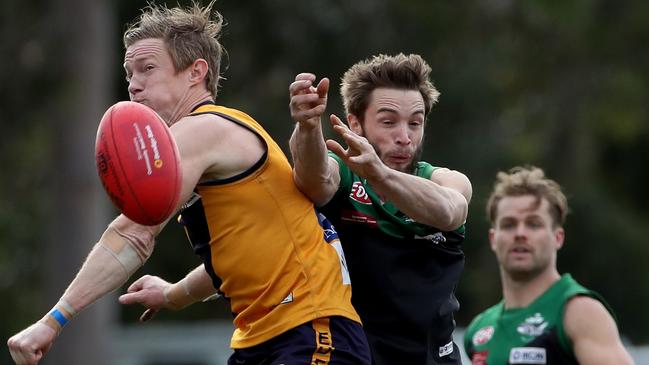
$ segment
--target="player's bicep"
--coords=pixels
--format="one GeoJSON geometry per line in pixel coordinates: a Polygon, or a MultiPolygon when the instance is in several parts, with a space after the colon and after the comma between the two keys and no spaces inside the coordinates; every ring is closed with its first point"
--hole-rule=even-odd
{"type": "Polygon", "coordinates": [[[578,296],[571,299],[566,305],[563,322],[566,334],[573,344],[573,351],[579,363],[587,365],[612,364],[633,364],[632,360],[621,342],[616,323],[611,315],[600,301],[586,296],[578,296]]]}
{"type": "Polygon", "coordinates": [[[198,133],[202,130],[192,121],[186,119],[185,123],[176,123],[171,129],[177,144],[180,156],[180,163],[182,174],[180,198],[179,197],[178,209],[189,200],[196,186],[205,172],[215,163],[212,157],[215,154],[211,151],[216,147],[218,147],[218,143],[211,143],[208,137],[209,133],[198,133]]]}

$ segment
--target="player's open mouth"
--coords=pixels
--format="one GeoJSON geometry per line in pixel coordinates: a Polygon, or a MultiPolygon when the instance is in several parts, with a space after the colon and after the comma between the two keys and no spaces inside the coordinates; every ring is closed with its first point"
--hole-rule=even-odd
{"type": "Polygon", "coordinates": [[[411,158],[411,155],[409,154],[401,154],[399,155],[390,155],[388,156],[388,160],[390,160],[398,164],[401,164],[410,162],[411,158]]]}
{"type": "Polygon", "coordinates": [[[509,250],[509,252],[514,253],[528,253],[532,251],[528,248],[524,246],[515,246],[509,250]]]}

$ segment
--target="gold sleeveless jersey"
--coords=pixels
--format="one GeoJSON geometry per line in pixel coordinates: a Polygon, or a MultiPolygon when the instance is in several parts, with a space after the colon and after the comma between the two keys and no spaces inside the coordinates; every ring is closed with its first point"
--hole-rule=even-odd
{"type": "MultiPolygon", "coordinates": [[[[330,243],[325,238],[325,232],[312,203],[298,190],[293,181],[291,166],[281,149],[258,123],[243,112],[211,104],[199,106],[192,114],[216,114],[253,131],[267,147],[267,152],[257,164],[247,171],[232,178],[199,184],[196,188],[197,195],[187,203],[179,219],[184,226],[195,252],[203,257],[206,268],[216,287],[230,302],[236,328],[231,341],[232,348],[246,348],[266,341],[296,326],[320,317],[341,316],[361,322],[351,304],[351,287],[337,234],[330,243]]],[[[215,119],[215,123],[227,122],[215,119]]]]}

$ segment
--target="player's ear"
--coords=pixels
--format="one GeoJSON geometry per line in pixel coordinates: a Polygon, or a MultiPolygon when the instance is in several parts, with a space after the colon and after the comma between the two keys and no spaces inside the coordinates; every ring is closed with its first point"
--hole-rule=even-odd
{"type": "Polygon", "coordinates": [[[488,238],[490,245],[491,250],[495,252],[496,250],[494,238],[495,232],[494,228],[490,228],[488,232],[488,238]]]}
{"type": "Polygon", "coordinates": [[[554,233],[557,251],[560,247],[561,249],[565,241],[565,230],[561,227],[557,227],[554,231],[554,233]]]}
{"type": "Polygon", "coordinates": [[[362,136],[363,134],[363,130],[362,125],[359,119],[353,114],[348,114],[347,117],[348,125],[351,130],[355,133],[362,136]]]}
{"type": "Polygon", "coordinates": [[[202,82],[206,78],[208,70],[208,65],[206,60],[199,58],[194,61],[190,66],[189,79],[190,82],[195,83],[202,82]]]}

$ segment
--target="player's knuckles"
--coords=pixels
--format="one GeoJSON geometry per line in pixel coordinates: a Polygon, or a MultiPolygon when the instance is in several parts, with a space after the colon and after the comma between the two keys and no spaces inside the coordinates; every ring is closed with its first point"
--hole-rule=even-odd
{"type": "Polygon", "coordinates": [[[129,292],[138,291],[143,285],[146,281],[150,280],[150,275],[144,275],[132,283],[127,290],[129,292]]]}

